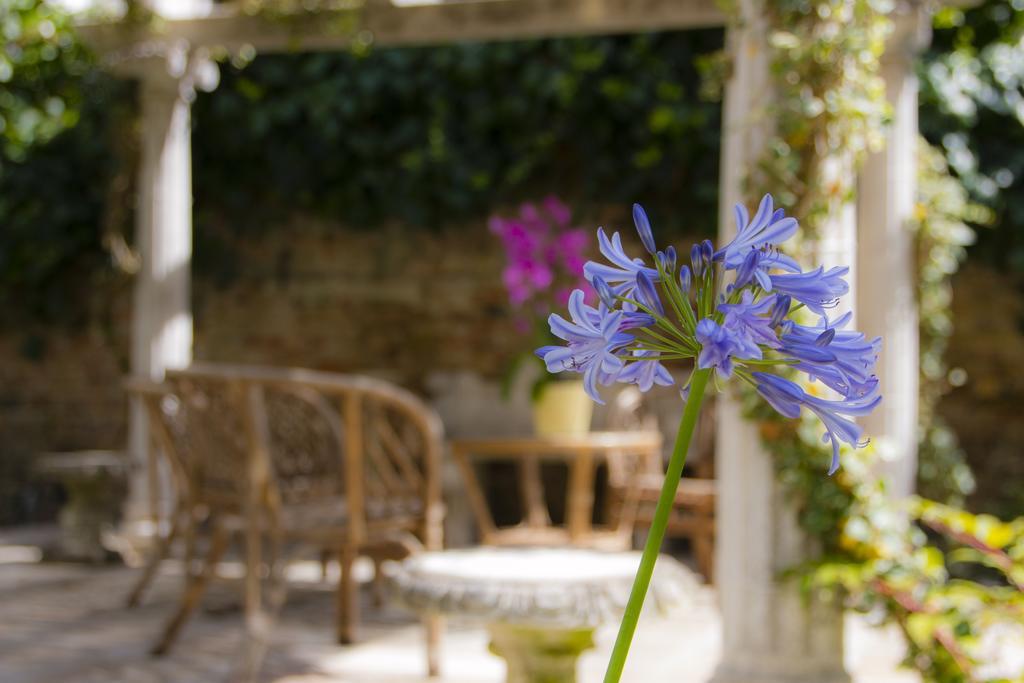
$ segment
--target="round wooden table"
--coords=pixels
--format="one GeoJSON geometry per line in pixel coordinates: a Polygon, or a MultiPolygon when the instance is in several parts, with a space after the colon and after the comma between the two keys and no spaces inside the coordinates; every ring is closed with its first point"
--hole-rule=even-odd
{"type": "Polygon", "coordinates": [[[661,460],[662,436],[658,431],[620,431],[616,432],[594,432],[581,435],[459,439],[451,441],[452,455],[459,467],[465,484],[467,497],[484,545],[508,546],[539,545],[592,547],[607,550],[624,550],[630,548],[639,499],[638,476],[662,473],[661,460]],[[498,528],[492,515],[476,472],[475,462],[514,462],[520,467],[518,487],[523,513],[522,524],[498,528]],[[568,466],[565,527],[554,526],[549,516],[540,468],[542,462],[562,462],[568,466]],[[609,484],[619,498],[619,514],[604,528],[594,528],[595,472],[600,463],[608,464],[609,484]]]}
{"type": "MultiPolygon", "coordinates": [[[[640,552],[605,552],[576,548],[477,548],[418,554],[404,561],[389,579],[400,602],[424,614],[445,614],[476,619],[487,624],[491,651],[507,661],[507,683],[571,683],[576,680],[577,657],[594,646],[593,635],[598,626],[618,619],[622,615],[640,558],[640,552]]],[[[645,606],[664,610],[684,602],[698,590],[698,582],[690,572],[672,558],[662,556],[658,561],[645,606]]]]}

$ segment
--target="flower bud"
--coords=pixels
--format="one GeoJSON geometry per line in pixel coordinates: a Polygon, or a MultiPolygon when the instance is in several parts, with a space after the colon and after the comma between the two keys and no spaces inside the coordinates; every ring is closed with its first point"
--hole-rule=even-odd
{"type": "Polygon", "coordinates": [[[661,303],[653,283],[648,275],[644,271],[640,271],[637,275],[637,290],[641,304],[643,304],[649,309],[656,312],[661,315],[666,314],[661,303]]]}
{"type": "Polygon", "coordinates": [[[828,328],[817,337],[814,342],[814,346],[823,347],[828,346],[834,338],[836,333],[834,328],[828,328]]]}
{"type": "Polygon", "coordinates": [[[774,304],[771,317],[771,327],[778,327],[788,315],[791,304],[791,298],[787,295],[777,295],[774,304]]]}
{"type": "Polygon", "coordinates": [[[645,211],[640,205],[635,203],[633,206],[633,219],[642,244],[651,255],[655,255],[657,251],[650,223],[645,211]]]}
{"type": "Polygon", "coordinates": [[[693,275],[696,279],[700,279],[703,276],[705,263],[704,262],[702,250],[700,244],[694,244],[691,249],[691,262],[693,275]]]}
{"type": "Polygon", "coordinates": [[[692,282],[692,275],[689,267],[685,265],[681,265],[679,273],[679,283],[683,294],[687,294],[691,288],[692,282]]]}
{"type": "Polygon", "coordinates": [[[614,308],[616,301],[615,297],[608,283],[602,278],[600,276],[594,275],[592,279],[592,284],[600,299],[608,308],[614,308]]]}
{"type": "Polygon", "coordinates": [[[760,262],[761,251],[757,250],[751,250],[744,259],[737,271],[735,286],[737,288],[743,287],[751,281],[760,262]]]}
{"type": "Polygon", "coordinates": [[[667,273],[674,273],[677,262],[677,254],[674,246],[669,245],[664,253],[659,251],[657,256],[662,267],[667,273]]]}
{"type": "Polygon", "coordinates": [[[702,255],[704,260],[707,264],[711,264],[713,260],[714,254],[714,248],[712,242],[707,239],[701,243],[701,247],[702,255]]]}

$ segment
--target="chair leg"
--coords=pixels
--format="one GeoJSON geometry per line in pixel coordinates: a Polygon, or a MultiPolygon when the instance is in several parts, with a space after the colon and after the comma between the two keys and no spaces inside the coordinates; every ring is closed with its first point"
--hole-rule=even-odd
{"type": "Polygon", "coordinates": [[[326,581],[328,577],[329,565],[331,557],[331,550],[327,548],[320,549],[320,558],[321,580],[326,581]]]}
{"type": "Polygon", "coordinates": [[[182,627],[200,601],[210,580],[216,572],[216,567],[227,545],[228,535],[225,529],[215,521],[209,547],[201,572],[197,574],[189,574],[186,587],[177,611],[166,625],[163,633],[157,644],[151,651],[152,655],[159,656],[167,653],[171,647],[182,627]]]}
{"type": "Polygon", "coordinates": [[[148,560],[146,565],[126,601],[126,607],[131,608],[137,606],[141,600],[142,596],[154,577],[161,563],[166,557],[179,532],[180,515],[176,514],[172,516],[171,527],[165,536],[160,537],[148,560]]]}
{"type": "Polygon", "coordinates": [[[429,615],[423,618],[425,633],[428,677],[440,677],[440,663],[441,645],[444,629],[444,621],[442,617],[437,615],[429,615]]]}
{"type": "Polygon", "coordinates": [[[196,546],[198,534],[198,526],[200,522],[190,510],[187,514],[184,530],[184,544],[183,565],[187,583],[189,578],[195,573],[194,564],[196,553],[196,546]]]}
{"type": "Polygon", "coordinates": [[[699,570],[704,576],[709,585],[714,584],[714,538],[712,533],[701,531],[693,535],[694,551],[699,570]]]}
{"type": "Polygon", "coordinates": [[[353,565],[357,555],[352,549],[342,548],[339,554],[340,576],[337,599],[337,639],[340,644],[352,644],[355,640],[355,629],[359,619],[358,586],[354,576],[353,565]]]}
{"type": "Polygon", "coordinates": [[[372,603],[374,607],[378,608],[382,607],[385,601],[385,585],[384,581],[385,577],[383,571],[383,559],[379,557],[373,557],[374,571],[372,585],[372,603]]]}
{"type": "Polygon", "coordinates": [[[263,603],[263,591],[261,582],[262,566],[262,546],[260,534],[251,528],[247,534],[247,558],[245,606],[246,614],[246,625],[242,659],[239,670],[231,680],[247,682],[256,680],[269,643],[272,627],[286,599],[287,587],[285,576],[287,561],[283,551],[283,541],[276,529],[269,532],[267,540],[267,563],[268,584],[266,592],[266,608],[263,603]]]}

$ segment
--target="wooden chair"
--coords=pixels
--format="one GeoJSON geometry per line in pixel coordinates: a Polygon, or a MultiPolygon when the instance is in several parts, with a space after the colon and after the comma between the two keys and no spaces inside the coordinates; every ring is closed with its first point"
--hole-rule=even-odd
{"type": "MultiPolygon", "coordinates": [[[[690,468],[697,476],[685,476],[680,479],[666,533],[670,537],[683,537],[690,541],[699,570],[709,582],[713,582],[714,564],[716,485],[714,478],[714,436],[715,414],[713,401],[708,401],[701,412],[694,440],[690,450],[691,462],[690,468]]],[[[663,463],[658,463],[656,470],[638,474],[612,473],[613,486],[624,491],[631,485],[635,491],[639,501],[636,523],[638,528],[649,528],[661,489],[664,475],[663,463]]]]}
{"type": "MultiPolygon", "coordinates": [[[[341,643],[353,642],[358,618],[357,584],[351,568],[359,555],[373,557],[379,574],[381,560],[401,557],[418,548],[441,549],[443,517],[439,473],[442,426],[436,415],[412,394],[380,380],[303,370],[203,364],[170,374],[162,387],[133,387],[149,413],[155,445],[168,457],[178,490],[178,500],[167,537],[160,542],[129,601],[136,602],[176,536],[185,533],[186,587],[177,611],[167,624],[154,653],[165,653],[201,597],[232,532],[244,534],[246,563],[245,597],[247,646],[246,668],[251,676],[260,660],[271,621],[284,599],[285,549],[292,546],[326,549],[337,558],[341,569],[338,597],[337,637],[341,643]],[[208,550],[198,569],[192,567],[197,536],[202,529],[209,538],[208,550]]],[[[439,624],[433,619],[427,624],[429,668],[435,672],[439,624]]]]}
{"type": "Polygon", "coordinates": [[[600,526],[594,526],[595,476],[598,465],[606,461],[609,469],[636,470],[644,462],[657,462],[661,448],[661,434],[653,431],[627,431],[623,432],[597,432],[576,436],[531,437],[454,440],[451,445],[453,457],[460,469],[468,498],[483,544],[499,546],[551,546],[568,545],[609,550],[622,550],[630,548],[638,503],[638,498],[628,479],[622,484],[622,501],[600,526]],[[480,461],[509,463],[515,467],[522,519],[518,523],[500,526],[496,523],[474,466],[480,461]],[[548,497],[541,466],[551,462],[565,464],[568,470],[565,491],[565,524],[554,524],[549,513],[548,497]]]}
{"type": "MultiPolygon", "coordinates": [[[[124,384],[129,397],[140,402],[146,414],[152,443],[148,465],[150,469],[150,495],[154,496],[157,490],[155,469],[161,461],[167,465],[173,490],[173,507],[168,517],[168,530],[157,537],[154,550],[127,599],[128,607],[137,606],[161,563],[168,555],[174,542],[184,536],[185,595],[189,595],[209,578],[196,572],[195,551],[201,535],[210,539],[210,554],[202,564],[213,567],[225,549],[227,528],[223,524],[232,519],[237,532],[246,497],[246,466],[243,447],[227,449],[213,448],[218,452],[237,457],[235,475],[218,478],[209,476],[211,468],[217,468],[221,460],[207,460],[202,454],[211,448],[203,446],[210,436],[195,428],[196,419],[191,429],[186,407],[169,385],[130,377],[124,384]]],[[[181,623],[165,630],[165,636],[153,649],[154,654],[163,654],[181,623]]],[[[192,605],[192,600],[183,599],[182,604],[192,605]]]]}

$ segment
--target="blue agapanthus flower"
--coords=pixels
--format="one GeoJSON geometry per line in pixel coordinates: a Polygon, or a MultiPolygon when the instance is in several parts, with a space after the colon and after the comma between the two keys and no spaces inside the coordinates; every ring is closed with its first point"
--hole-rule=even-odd
{"type": "Polygon", "coordinates": [[[802,270],[796,260],[780,251],[781,244],[795,235],[799,225],[766,194],[752,218],[743,205],[735,207],[736,238],[716,252],[709,240],[692,246],[689,266],[680,263],[674,246],[659,251],[646,211],[634,204],[633,217],[640,240],[652,263],[626,254],[619,234],[598,230],[599,249],[608,263],[587,262],[583,271],[598,295],[597,308],[584,304],[584,291],[574,290],[569,303],[570,322],[556,314],[549,317],[551,332],[566,344],[536,350],[551,372],[581,372],[590,397],[602,403],[598,388],[617,382],[634,383],[643,391],[675,382],[664,362],[692,359],[697,368],[711,370],[722,380],[737,378],[751,386],[782,415],[796,418],[804,408],[820,418],[825,428],[824,439],[832,444],[831,474],[838,467],[841,442],[857,448],[863,445],[862,432],[852,418],[866,415],[881,401],[874,369],[881,342],[846,328],[850,313],[830,321],[829,314],[849,288],[845,278],[848,268],[802,270]]]}

